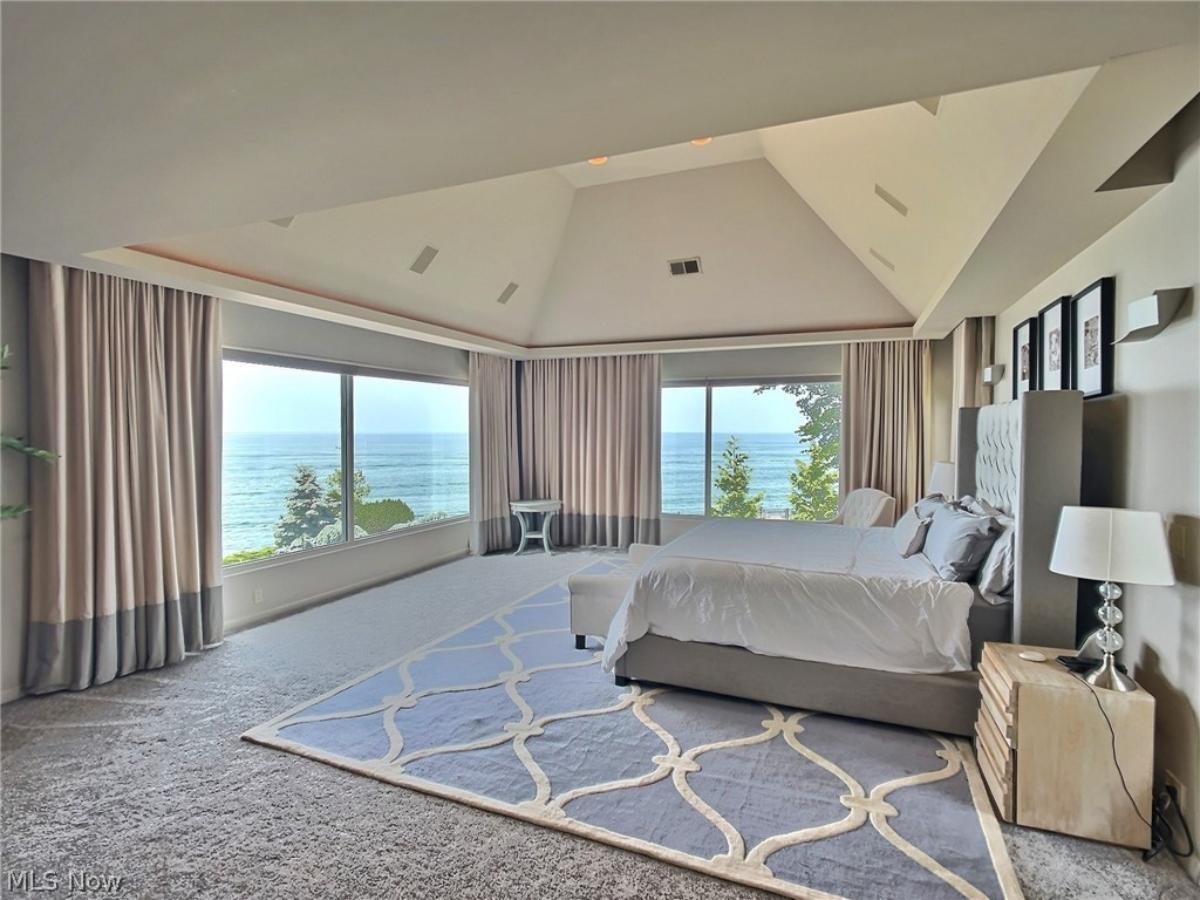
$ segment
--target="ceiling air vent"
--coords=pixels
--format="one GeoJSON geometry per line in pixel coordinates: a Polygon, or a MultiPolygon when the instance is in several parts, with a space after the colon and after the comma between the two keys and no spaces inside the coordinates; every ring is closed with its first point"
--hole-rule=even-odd
{"type": "Polygon", "coordinates": [[[869,253],[877,260],[889,270],[894,271],[895,269],[895,264],[876,250],[875,248],[869,248],[869,253]]]}
{"type": "Polygon", "coordinates": [[[436,248],[426,245],[410,267],[410,271],[419,274],[424,274],[427,269],[439,252],[436,248]]]}
{"type": "Polygon", "coordinates": [[[500,304],[507,304],[520,285],[510,282],[500,294],[496,301],[500,304]]]}
{"type": "Polygon", "coordinates": [[[876,182],[874,189],[876,195],[902,216],[908,217],[908,206],[876,182]]]}
{"type": "Polygon", "coordinates": [[[693,275],[701,273],[700,257],[668,261],[669,272],[672,276],[693,275]]]}

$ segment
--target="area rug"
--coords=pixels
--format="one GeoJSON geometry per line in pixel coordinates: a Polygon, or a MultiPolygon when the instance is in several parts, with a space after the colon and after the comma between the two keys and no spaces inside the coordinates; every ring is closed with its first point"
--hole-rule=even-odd
{"type": "MultiPolygon", "coordinates": [[[[367,776],[589,838],[732,881],[794,897],[897,898],[1020,898],[1019,889],[968,743],[946,736],[684,690],[633,685],[621,689],[599,668],[600,642],[576,651],[569,629],[565,579],[247,732],[243,738],[367,776]]],[[[590,574],[612,573],[620,562],[600,561],[581,570],[590,574]]]]}

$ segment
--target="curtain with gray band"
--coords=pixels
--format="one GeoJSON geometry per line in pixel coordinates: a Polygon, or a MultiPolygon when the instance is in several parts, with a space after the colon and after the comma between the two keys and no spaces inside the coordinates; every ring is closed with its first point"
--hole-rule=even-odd
{"type": "Polygon", "coordinates": [[[24,687],[33,693],[86,688],[138,670],[162,667],[222,639],[220,524],[221,406],[220,302],[215,298],[35,261],[30,266],[30,442],[59,454],[55,462],[31,466],[31,576],[24,687]]]}
{"type": "Polygon", "coordinates": [[[953,359],[950,446],[950,460],[955,461],[957,445],[958,409],[988,405],[992,403],[992,387],[983,383],[983,370],[992,364],[994,359],[994,340],[995,318],[990,316],[965,318],[952,332],[953,359]]]}
{"type": "Polygon", "coordinates": [[[855,488],[868,487],[884,491],[897,499],[897,516],[923,496],[930,463],[931,419],[931,348],[928,341],[883,341],[845,344],[843,351],[842,384],[843,397],[842,474],[841,488],[844,495],[855,488]]]}
{"type": "Polygon", "coordinates": [[[476,556],[490,551],[511,548],[513,541],[514,527],[509,506],[510,501],[519,497],[517,437],[516,364],[510,359],[473,352],[469,354],[469,421],[470,459],[469,463],[471,523],[470,548],[476,556]]]}
{"type": "Polygon", "coordinates": [[[477,554],[513,546],[514,528],[507,504],[514,499],[559,499],[564,506],[550,529],[555,544],[627,547],[633,542],[657,543],[660,535],[660,366],[658,356],[640,355],[540,360],[517,362],[480,354],[470,355],[471,417],[472,549],[477,554]]]}
{"type": "Polygon", "coordinates": [[[522,498],[551,498],[563,501],[562,513],[554,519],[551,534],[558,544],[626,548],[633,542],[657,544],[660,538],[660,451],[661,369],[658,355],[619,355],[615,356],[530,360],[520,364],[519,418],[520,484],[522,498]]]}

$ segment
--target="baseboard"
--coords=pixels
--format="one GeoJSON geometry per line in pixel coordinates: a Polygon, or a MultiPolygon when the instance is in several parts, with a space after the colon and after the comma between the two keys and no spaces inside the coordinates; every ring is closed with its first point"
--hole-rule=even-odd
{"type": "Polygon", "coordinates": [[[226,635],[277,620],[376,586],[405,578],[467,556],[469,551],[461,549],[424,561],[414,567],[363,580],[315,595],[299,599],[257,614],[249,615],[225,622],[224,631],[226,635]]]}

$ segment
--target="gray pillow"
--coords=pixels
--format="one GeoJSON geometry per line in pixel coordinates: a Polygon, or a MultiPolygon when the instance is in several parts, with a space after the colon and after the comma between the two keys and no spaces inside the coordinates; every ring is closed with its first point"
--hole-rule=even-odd
{"type": "Polygon", "coordinates": [[[927,496],[919,501],[914,508],[918,517],[927,519],[931,519],[937,510],[952,505],[941,493],[935,493],[927,496]]]}
{"type": "Polygon", "coordinates": [[[945,506],[935,512],[927,533],[923,553],[941,578],[950,581],[968,581],[980,568],[999,532],[998,522],[994,518],[977,516],[950,506],[945,506]]]}
{"type": "Polygon", "coordinates": [[[919,552],[924,544],[927,530],[931,520],[927,518],[921,518],[914,507],[904,514],[893,528],[893,538],[897,549],[902,557],[907,558],[919,552]]]}
{"type": "Polygon", "coordinates": [[[994,542],[979,571],[979,586],[986,599],[990,599],[989,595],[1010,595],[1015,578],[1015,524],[1011,518],[1002,518],[998,520],[1002,530],[994,542]]]}

